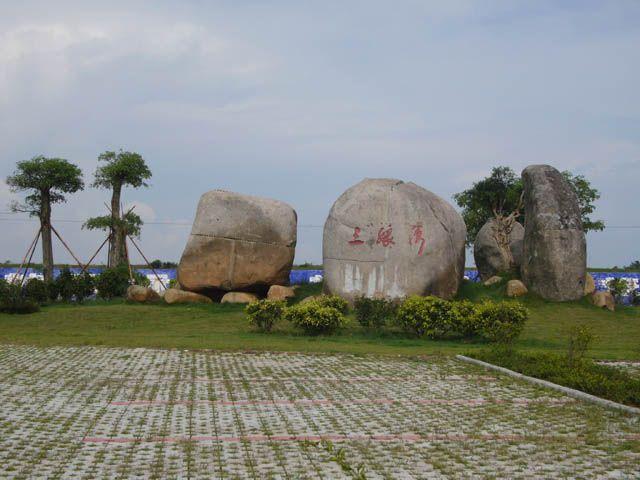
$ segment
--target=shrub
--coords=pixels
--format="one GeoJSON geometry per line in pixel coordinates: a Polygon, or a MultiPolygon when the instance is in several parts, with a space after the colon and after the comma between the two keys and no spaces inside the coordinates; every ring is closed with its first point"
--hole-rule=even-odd
{"type": "Polygon", "coordinates": [[[63,268],[60,272],[58,276],[55,280],[55,288],[57,293],[56,297],[59,296],[62,301],[69,302],[71,301],[75,293],[75,280],[73,274],[69,268],[63,268]]]}
{"type": "Polygon", "coordinates": [[[454,302],[453,306],[454,308],[454,325],[453,329],[465,337],[469,338],[478,335],[479,331],[479,323],[478,318],[476,315],[476,305],[472,302],[468,300],[461,300],[463,301],[454,302]]]}
{"type": "Polygon", "coordinates": [[[4,298],[4,297],[8,292],[9,288],[9,284],[6,280],[2,279],[0,279],[0,299],[4,298]]]}
{"type": "Polygon", "coordinates": [[[271,331],[276,321],[282,317],[286,304],[284,301],[268,300],[259,300],[261,301],[249,303],[246,307],[245,310],[249,318],[249,322],[260,331],[269,333],[271,331]]]}
{"type": "Polygon", "coordinates": [[[441,338],[452,330],[456,323],[455,313],[452,302],[432,296],[425,297],[415,296],[411,296],[404,301],[398,309],[396,319],[400,326],[407,331],[415,334],[420,337],[425,335],[430,338],[441,338]]]}
{"type": "Polygon", "coordinates": [[[7,284],[4,290],[4,292],[0,300],[0,312],[12,314],[26,314],[38,312],[40,309],[38,303],[24,296],[21,288],[17,285],[13,285],[7,284]]]}
{"type": "Polygon", "coordinates": [[[141,285],[139,286],[149,287],[151,283],[151,282],[148,277],[134,270],[133,273],[133,277],[135,285],[141,285]]]}
{"type": "Polygon", "coordinates": [[[340,296],[332,295],[320,295],[315,301],[321,305],[321,306],[333,308],[335,309],[344,315],[348,313],[349,309],[348,302],[340,296]]]}
{"type": "Polygon", "coordinates": [[[478,325],[478,333],[484,338],[490,341],[505,345],[510,345],[515,341],[522,331],[529,314],[527,309],[518,303],[508,302],[494,302],[486,301],[476,307],[476,321],[478,325]]]}
{"type": "Polygon", "coordinates": [[[309,335],[328,334],[332,333],[345,324],[345,318],[342,312],[333,307],[325,306],[317,300],[299,304],[286,308],[285,315],[286,319],[309,335]]]}
{"type": "Polygon", "coordinates": [[[388,319],[393,318],[395,314],[396,307],[393,302],[383,299],[373,299],[362,296],[357,298],[354,305],[355,315],[357,320],[363,327],[367,328],[371,327],[376,329],[380,329],[384,327],[388,319]]]}
{"type": "Polygon", "coordinates": [[[574,326],[569,330],[567,356],[568,362],[573,365],[582,361],[587,351],[595,339],[595,336],[592,329],[587,326],[584,325],[580,326],[574,326]]]}
{"type": "Polygon", "coordinates": [[[629,288],[628,282],[623,278],[613,278],[606,283],[611,293],[614,297],[617,303],[621,303],[629,288]]]}
{"type": "Polygon", "coordinates": [[[98,296],[104,299],[111,299],[115,297],[120,297],[124,296],[130,284],[128,267],[125,264],[117,267],[104,269],[96,278],[95,282],[98,296]]]}
{"type": "Polygon", "coordinates": [[[635,306],[640,306],[640,289],[637,289],[633,291],[631,295],[631,304],[635,306]]]}
{"type": "Polygon", "coordinates": [[[95,291],[95,279],[86,271],[79,274],[74,277],[73,289],[73,293],[77,302],[81,303],[87,298],[93,295],[95,291]]]}
{"type": "Polygon", "coordinates": [[[23,288],[23,294],[25,298],[33,301],[38,304],[46,304],[50,299],[50,294],[48,286],[48,283],[41,280],[37,278],[30,278],[26,283],[23,288]]]}

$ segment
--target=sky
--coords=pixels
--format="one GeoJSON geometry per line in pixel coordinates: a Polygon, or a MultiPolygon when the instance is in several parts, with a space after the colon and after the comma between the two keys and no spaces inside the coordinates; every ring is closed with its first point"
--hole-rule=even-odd
{"type": "MultiPolygon", "coordinates": [[[[20,261],[37,229],[37,224],[7,213],[9,202],[23,197],[11,192],[4,181],[18,161],[41,155],[65,158],[81,167],[89,186],[101,151],[122,149],[142,153],[153,173],[149,188],[124,190],[124,201],[146,220],[140,243],[147,257],[177,261],[182,253],[201,193],[221,189],[284,200],[296,209],[298,216],[297,263],[322,261],[322,227],[332,203],[345,189],[365,178],[388,177],[414,182],[448,200],[490,172],[492,166],[507,165],[519,173],[526,165],[543,163],[586,176],[601,193],[594,216],[612,227],[639,226],[638,197],[640,171],[640,1],[425,1],[419,0],[377,1],[160,0],[111,2],[0,0],[0,260],[20,261]]],[[[87,260],[102,241],[103,234],[80,229],[87,217],[105,214],[109,191],[88,188],[53,208],[54,224],[80,258],[87,260]]],[[[612,228],[588,235],[589,266],[625,265],[640,257],[640,228],[612,228]]],[[[72,258],[56,243],[56,262],[69,262],[72,258]]]]}

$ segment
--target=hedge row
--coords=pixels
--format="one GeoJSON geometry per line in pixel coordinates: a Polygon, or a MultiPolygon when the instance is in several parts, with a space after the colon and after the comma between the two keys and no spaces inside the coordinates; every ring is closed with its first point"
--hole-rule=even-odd
{"type": "MultiPolygon", "coordinates": [[[[488,301],[478,304],[467,301],[449,301],[431,296],[425,297],[413,296],[404,300],[398,305],[382,299],[361,298],[356,301],[354,307],[356,319],[365,328],[381,329],[392,322],[407,332],[417,336],[438,339],[454,335],[466,337],[479,337],[496,343],[512,343],[521,332],[529,314],[527,309],[515,302],[494,302],[488,301]]],[[[309,334],[331,333],[345,324],[345,316],[348,312],[348,303],[338,296],[321,296],[316,299],[291,306],[282,301],[264,300],[250,304],[246,308],[250,323],[260,331],[269,332],[278,320],[285,319],[309,334]]]]}
{"type": "MultiPolygon", "coordinates": [[[[0,280],[0,311],[7,313],[32,313],[38,311],[40,306],[60,301],[81,303],[95,294],[100,298],[107,299],[124,296],[130,284],[129,269],[125,266],[103,270],[100,274],[94,277],[88,273],[74,274],[68,269],[63,269],[55,280],[47,282],[36,278],[29,279],[22,287],[0,280]]],[[[138,273],[134,273],[135,284],[149,285],[148,279],[138,273]]]]}

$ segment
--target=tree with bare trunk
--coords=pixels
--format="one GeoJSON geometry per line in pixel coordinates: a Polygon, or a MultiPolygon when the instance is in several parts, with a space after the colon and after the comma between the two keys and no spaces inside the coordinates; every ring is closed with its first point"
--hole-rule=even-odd
{"type": "MultiPolygon", "coordinates": [[[[462,208],[462,215],[467,227],[467,246],[472,245],[479,231],[488,220],[494,219],[494,238],[505,254],[513,260],[509,246],[511,233],[515,222],[524,223],[524,218],[522,194],[523,188],[521,180],[510,167],[499,166],[493,168],[489,176],[475,183],[468,189],[453,196],[458,206],[462,208]]],[[[592,187],[589,181],[583,175],[574,175],[570,172],[566,171],[561,173],[576,193],[581,211],[584,231],[604,230],[604,222],[597,220],[593,220],[588,216],[595,211],[594,201],[600,197],[598,190],[592,187]]]]}
{"type": "Polygon", "coordinates": [[[43,273],[46,281],[53,280],[53,272],[54,262],[53,257],[51,215],[52,204],[66,202],[65,194],[74,193],[85,188],[80,168],[64,159],[58,158],[47,158],[43,156],[37,156],[29,160],[18,162],[14,174],[8,177],[6,182],[14,192],[23,191],[31,191],[22,204],[15,202],[9,207],[15,212],[24,212],[39,218],[41,228],[43,273]]]}
{"type": "Polygon", "coordinates": [[[107,188],[112,190],[110,213],[108,216],[91,218],[84,224],[87,229],[99,229],[108,228],[110,232],[109,265],[113,267],[127,263],[126,236],[139,234],[139,230],[142,223],[140,217],[130,211],[125,214],[121,211],[121,199],[123,187],[130,186],[134,188],[146,187],[149,185],[144,181],[150,179],[152,174],[141,154],[120,150],[119,152],[107,151],[98,156],[98,162],[105,162],[97,168],[92,186],[99,188],[107,188]]]}

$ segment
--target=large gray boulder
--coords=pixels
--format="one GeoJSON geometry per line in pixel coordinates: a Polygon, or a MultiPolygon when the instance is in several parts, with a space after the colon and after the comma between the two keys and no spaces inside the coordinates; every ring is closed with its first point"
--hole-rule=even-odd
{"type": "Polygon", "coordinates": [[[466,228],[462,218],[449,203],[431,192],[415,184],[393,179],[366,179],[347,190],[336,200],[325,223],[323,241],[324,283],[326,293],[339,295],[351,302],[363,295],[372,298],[398,299],[412,294],[425,295],[431,294],[450,299],[456,294],[464,273],[466,228]]]}
{"type": "Polygon", "coordinates": [[[184,290],[215,296],[224,291],[239,290],[266,290],[271,284],[287,284],[294,257],[296,241],[297,217],[293,208],[281,201],[217,190],[201,195],[192,229],[178,268],[178,282],[184,290]]]}
{"type": "Polygon", "coordinates": [[[485,281],[498,273],[514,270],[519,270],[522,258],[524,227],[514,220],[507,229],[501,225],[498,220],[492,218],[483,225],[476,237],[474,244],[474,260],[482,280],[485,281]],[[504,236],[504,241],[500,240],[504,236]]]}
{"type": "Polygon", "coordinates": [[[586,271],[586,241],[581,219],[581,214],[576,194],[559,171],[549,165],[532,165],[524,169],[522,176],[524,193],[525,231],[521,271],[524,282],[530,290],[549,300],[560,301],[576,300],[582,298],[584,294],[586,271]]]}

